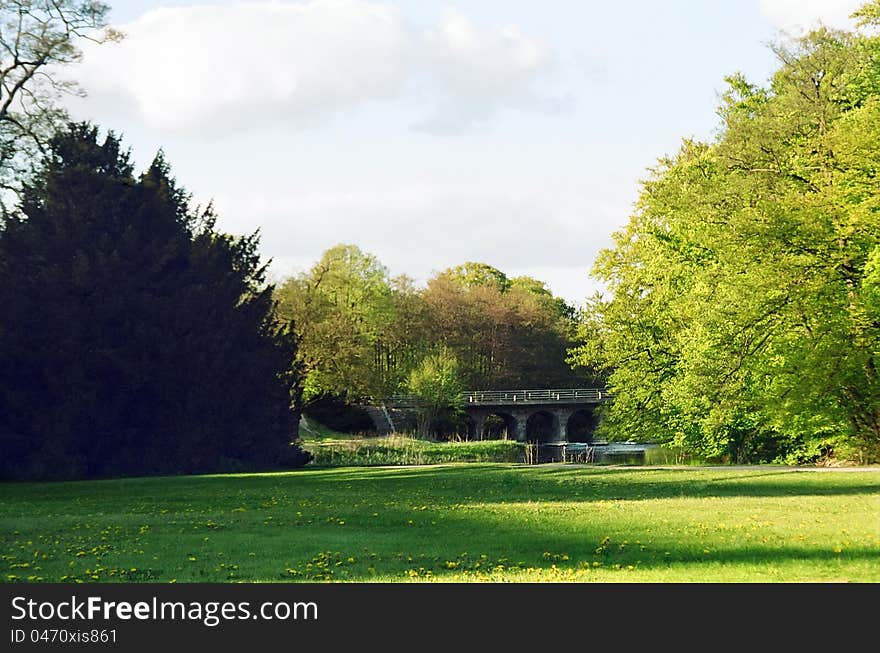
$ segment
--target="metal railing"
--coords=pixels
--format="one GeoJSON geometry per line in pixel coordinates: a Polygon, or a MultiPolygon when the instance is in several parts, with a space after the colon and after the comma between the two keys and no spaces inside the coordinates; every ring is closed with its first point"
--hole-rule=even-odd
{"type": "MultiPolygon", "coordinates": [[[[464,407],[476,405],[502,405],[562,403],[598,403],[608,398],[609,394],[602,389],[590,388],[578,389],[504,390],[490,390],[468,391],[462,393],[461,397],[464,407]]],[[[418,398],[412,395],[397,395],[388,398],[387,403],[397,407],[415,407],[420,403],[418,398]]]]}
{"type": "Polygon", "coordinates": [[[594,388],[581,388],[579,389],[510,390],[504,391],[472,391],[464,393],[462,398],[465,405],[476,404],[490,405],[564,403],[597,403],[603,400],[606,396],[603,390],[594,388]]]}

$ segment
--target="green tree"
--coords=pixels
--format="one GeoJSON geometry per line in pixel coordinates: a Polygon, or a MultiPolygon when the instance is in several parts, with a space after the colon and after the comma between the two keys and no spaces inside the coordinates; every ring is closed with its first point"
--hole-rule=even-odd
{"type": "Polygon", "coordinates": [[[409,373],[434,347],[434,333],[429,314],[420,290],[411,279],[404,274],[391,279],[392,318],[384,323],[384,328],[379,330],[378,337],[374,342],[374,377],[381,379],[384,397],[403,390],[409,373]]]}
{"type": "Polygon", "coordinates": [[[528,276],[521,276],[510,279],[510,288],[514,290],[522,290],[531,294],[549,314],[554,316],[558,320],[564,321],[565,327],[573,327],[576,319],[576,310],[562,298],[554,296],[546,283],[528,276]]]}
{"type": "Polygon", "coordinates": [[[205,472],[301,465],[309,459],[297,445],[299,376],[296,342],[287,326],[276,319],[270,287],[265,285],[255,236],[237,238],[215,231],[213,210],[190,207],[187,195],[175,182],[161,153],[139,178],[113,133],[100,142],[97,128],[82,123],[59,135],[51,142],[51,156],[24,193],[20,214],[12,215],[0,232],[0,437],[4,453],[0,472],[4,477],[35,478],[205,472]]]}
{"type": "Polygon", "coordinates": [[[449,350],[442,348],[435,353],[427,356],[412,370],[407,381],[407,389],[417,400],[417,426],[420,437],[429,438],[434,434],[433,429],[438,419],[443,416],[454,416],[461,411],[461,394],[463,390],[457,359],[449,350]]]}
{"type": "Polygon", "coordinates": [[[301,353],[306,372],[305,397],[306,401],[326,393],[347,394],[355,398],[370,396],[384,396],[395,383],[387,378],[376,362],[376,344],[394,318],[394,297],[388,271],[375,256],[364,252],[354,245],[338,245],[327,250],[310,270],[290,279],[280,286],[276,294],[282,314],[295,322],[301,341],[301,353]]]}
{"type": "Polygon", "coordinates": [[[326,251],[312,269],[285,282],[276,293],[283,314],[296,322],[301,339],[301,354],[307,370],[306,403],[342,395],[354,400],[370,397],[377,400],[406,390],[407,378],[426,356],[446,347],[457,357],[461,380],[470,387],[564,386],[582,383],[581,376],[566,364],[567,349],[574,343],[574,311],[561,299],[553,296],[541,281],[525,277],[509,280],[503,272],[486,264],[470,262],[441,272],[420,289],[406,276],[391,278],[387,269],[373,256],[351,245],[339,245],[326,251]]]}
{"type": "Polygon", "coordinates": [[[601,427],[605,436],[672,441],[702,452],[741,461],[791,457],[807,459],[821,446],[842,438],[875,446],[880,442],[879,324],[871,312],[871,257],[880,236],[876,172],[880,158],[880,96],[880,46],[876,37],[820,29],[797,41],[774,47],[781,64],[768,89],[752,86],[740,75],[732,76],[719,110],[724,127],[715,143],[685,142],[677,155],[663,160],[644,184],[638,207],[626,229],[615,235],[615,247],[600,254],[593,272],[610,288],[611,297],[595,297],[579,330],[584,344],[574,352],[573,360],[602,368],[616,397],[601,427]]]}
{"type": "Polygon", "coordinates": [[[446,270],[439,275],[442,277],[447,278],[467,289],[483,287],[492,287],[502,292],[510,287],[511,282],[503,272],[494,267],[484,263],[476,262],[468,262],[446,270]]]}
{"type": "Polygon", "coordinates": [[[875,26],[880,25],[880,0],[871,0],[859,8],[852,16],[857,20],[857,25],[861,27],[868,26],[875,26]]]}
{"type": "Polygon", "coordinates": [[[560,299],[554,297],[542,282],[525,277],[510,280],[501,272],[485,264],[470,263],[440,273],[429,281],[422,294],[433,330],[434,341],[452,350],[460,362],[462,378],[470,389],[569,386],[583,383],[580,375],[573,372],[565,362],[567,349],[574,343],[574,312],[560,299]]]}

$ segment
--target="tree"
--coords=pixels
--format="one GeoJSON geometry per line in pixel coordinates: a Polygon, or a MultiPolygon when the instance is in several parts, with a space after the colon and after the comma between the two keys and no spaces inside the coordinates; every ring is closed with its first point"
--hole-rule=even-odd
{"type": "Polygon", "coordinates": [[[494,267],[484,263],[476,262],[467,262],[443,271],[439,276],[450,280],[467,289],[483,287],[493,287],[502,292],[510,287],[511,283],[506,274],[494,267]]]}
{"type": "Polygon", "coordinates": [[[387,380],[375,363],[375,344],[393,318],[392,288],[387,269],[373,256],[352,245],[338,245],[324,252],[319,261],[308,271],[285,282],[276,293],[282,313],[296,323],[301,340],[301,350],[306,372],[306,400],[326,393],[348,394],[355,398],[367,396],[383,396],[388,386],[387,380]]]}
{"type": "Polygon", "coordinates": [[[857,20],[857,25],[861,27],[872,26],[876,26],[880,25],[880,0],[869,0],[856,11],[851,16],[857,20]]]}
{"type": "Polygon", "coordinates": [[[278,320],[257,251],[257,235],[237,238],[216,231],[213,210],[192,208],[185,191],[177,186],[161,153],[146,172],[136,178],[128,155],[112,132],[100,143],[97,128],[81,123],[58,135],[51,143],[51,157],[24,191],[20,214],[12,215],[0,232],[0,436],[4,452],[1,473],[6,477],[47,478],[261,469],[304,464],[309,459],[297,445],[299,380],[296,341],[288,326],[278,320]]]}
{"type": "Polygon", "coordinates": [[[880,39],[820,28],[802,39],[774,47],[781,64],[768,89],[750,85],[740,74],[731,77],[719,111],[724,127],[715,143],[685,142],[676,156],[664,159],[644,184],[637,210],[626,229],[615,236],[615,248],[601,253],[593,270],[613,295],[595,298],[579,330],[584,344],[574,352],[573,360],[602,367],[615,397],[600,428],[605,436],[672,441],[703,453],[739,461],[778,459],[806,460],[843,440],[876,448],[880,440],[880,325],[871,309],[872,252],[880,245],[880,224],[876,172],[880,158],[880,39]]]}
{"type": "Polygon", "coordinates": [[[434,341],[452,350],[460,362],[462,379],[471,389],[533,387],[556,387],[582,383],[582,379],[566,363],[567,348],[573,345],[574,329],[573,311],[560,299],[553,296],[540,281],[524,277],[510,280],[500,271],[482,263],[469,263],[442,272],[430,280],[422,294],[432,326],[434,341]]]}
{"type": "Polygon", "coordinates": [[[527,276],[521,276],[510,279],[510,288],[526,291],[532,295],[549,314],[553,315],[556,319],[565,321],[567,326],[574,326],[577,312],[563,298],[555,297],[545,283],[537,279],[527,276]]]}
{"type": "Polygon", "coordinates": [[[42,153],[55,130],[64,124],[66,113],[56,102],[64,94],[83,94],[76,83],[59,77],[57,68],[80,61],[82,54],[77,45],[78,38],[99,42],[120,40],[121,33],[105,26],[109,6],[99,2],[76,0],[0,0],[0,209],[8,210],[3,201],[3,191],[18,193],[22,179],[30,168],[35,156],[42,153]]]}
{"type": "Polygon", "coordinates": [[[434,424],[442,416],[452,416],[461,411],[461,395],[463,388],[459,374],[458,363],[453,353],[442,347],[438,352],[425,357],[419,365],[412,370],[407,381],[408,392],[416,398],[418,431],[421,437],[426,438],[432,437],[434,424]]]}

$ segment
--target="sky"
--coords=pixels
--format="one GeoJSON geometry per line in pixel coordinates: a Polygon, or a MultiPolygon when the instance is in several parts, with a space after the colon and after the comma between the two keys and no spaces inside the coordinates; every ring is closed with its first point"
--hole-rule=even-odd
{"type": "Polygon", "coordinates": [[[612,234],[626,225],[644,179],[660,157],[675,152],[683,138],[712,139],[718,127],[716,108],[726,75],[742,71],[753,83],[765,83],[777,65],[768,44],[821,22],[844,28],[861,0],[617,0],[611,3],[588,0],[418,0],[186,1],[111,0],[111,23],[127,35],[120,43],[83,46],[84,60],[68,71],[88,95],[66,101],[71,113],[122,135],[140,169],[162,148],[176,178],[202,204],[212,201],[219,215],[217,227],[234,235],[261,231],[261,255],[270,260],[274,282],[310,268],[329,246],[349,242],[376,256],[394,275],[405,274],[422,284],[439,271],[467,261],[486,262],[512,276],[529,275],[542,280],[556,294],[579,306],[601,286],[589,274],[598,251],[612,245],[612,234]]]}

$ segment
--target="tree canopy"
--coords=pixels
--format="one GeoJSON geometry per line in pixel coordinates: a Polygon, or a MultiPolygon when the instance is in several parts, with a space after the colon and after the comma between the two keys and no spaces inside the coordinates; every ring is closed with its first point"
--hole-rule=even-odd
{"type": "MultiPolygon", "coordinates": [[[[593,271],[610,292],[591,301],[579,330],[582,345],[573,352],[572,360],[604,370],[615,398],[600,428],[606,437],[649,439],[677,443],[698,451],[735,460],[809,460],[847,442],[877,451],[880,438],[880,314],[877,310],[877,263],[880,258],[880,196],[877,178],[880,155],[880,38],[867,33],[850,33],[821,28],[800,39],[773,46],[780,65],[767,87],[754,86],[741,75],[731,75],[719,111],[723,127],[714,143],[685,141],[676,155],[663,159],[644,184],[637,209],[626,228],[615,235],[615,247],[601,252],[593,271]]],[[[863,20],[877,22],[877,1],[862,9],[863,20]]]]}
{"type": "Polygon", "coordinates": [[[428,311],[434,341],[452,350],[460,363],[463,380],[470,389],[541,387],[573,387],[586,383],[582,373],[575,373],[566,363],[566,349],[574,342],[574,311],[562,300],[553,296],[540,281],[524,277],[511,280],[500,271],[484,264],[469,263],[440,273],[430,280],[421,295],[428,311]]]}
{"type": "Polygon", "coordinates": [[[412,372],[429,358],[445,352],[456,360],[458,378],[469,388],[547,387],[583,384],[583,374],[574,372],[566,362],[567,349],[574,343],[575,311],[560,298],[554,297],[542,282],[526,277],[510,279],[501,271],[485,263],[469,262],[440,272],[420,289],[407,276],[393,277],[375,257],[352,245],[339,245],[326,251],[311,269],[284,282],[276,293],[283,314],[296,322],[302,341],[301,351],[308,376],[307,398],[330,394],[379,398],[407,391],[412,372]]]}
{"type": "Polygon", "coordinates": [[[394,316],[394,303],[392,285],[388,271],[374,256],[363,252],[356,246],[340,244],[328,250],[310,270],[286,281],[276,292],[283,314],[297,322],[306,372],[306,399],[327,393],[348,394],[354,397],[381,394],[387,385],[381,366],[376,364],[376,346],[394,316]]]}

